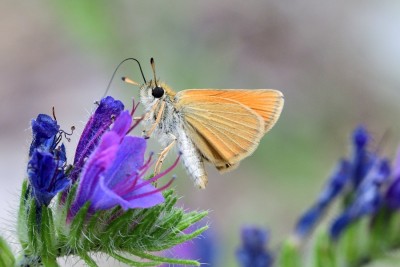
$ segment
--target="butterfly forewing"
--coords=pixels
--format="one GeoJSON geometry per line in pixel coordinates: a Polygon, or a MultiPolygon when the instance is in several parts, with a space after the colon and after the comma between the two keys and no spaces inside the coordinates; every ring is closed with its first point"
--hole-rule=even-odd
{"type": "Polygon", "coordinates": [[[197,99],[199,97],[203,96],[224,98],[236,101],[251,109],[261,116],[265,122],[264,127],[264,131],[267,132],[271,129],[278,119],[282,110],[284,102],[283,94],[279,91],[271,89],[201,89],[190,89],[184,91],[185,97],[197,99]]]}
{"type": "Polygon", "coordinates": [[[263,118],[250,108],[237,101],[212,95],[191,94],[201,90],[188,90],[177,93],[176,98],[176,108],[180,111],[183,116],[186,128],[193,141],[204,157],[214,164],[218,168],[223,169],[235,164],[245,157],[251,154],[255,149],[264,133],[264,122],[263,118]]]}

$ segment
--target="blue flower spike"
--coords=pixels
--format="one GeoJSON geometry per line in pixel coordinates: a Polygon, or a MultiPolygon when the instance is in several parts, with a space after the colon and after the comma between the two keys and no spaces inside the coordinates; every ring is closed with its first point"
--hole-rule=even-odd
{"type": "Polygon", "coordinates": [[[266,247],[269,237],[267,231],[263,229],[256,227],[243,227],[241,234],[242,244],[240,248],[236,252],[236,256],[239,263],[241,267],[267,267],[272,266],[273,262],[273,258],[271,254],[266,247]]]}
{"type": "Polygon", "coordinates": [[[58,144],[60,127],[54,119],[47,115],[43,114],[39,114],[36,120],[31,120],[33,140],[30,147],[30,158],[27,169],[29,184],[29,190],[36,200],[38,207],[43,205],[47,207],[56,194],[64,190],[70,186],[70,180],[65,176],[66,156],[65,146],[63,144],[57,147],[58,144]]]}
{"type": "Polygon", "coordinates": [[[351,173],[354,187],[356,188],[361,182],[373,164],[374,158],[373,154],[368,151],[368,145],[371,138],[367,131],[365,127],[361,125],[356,128],[353,133],[352,139],[353,143],[352,160],[352,168],[351,173]]]}
{"type": "Polygon", "coordinates": [[[382,189],[381,187],[388,181],[390,173],[390,166],[388,160],[384,159],[380,159],[375,162],[355,192],[354,199],[350,205],[346,208],[344,212],[337,217],[332,223],[330,229],[330,234],[333,239],[336,240],[340,237],[341,233],[346,229],[349,224],[362,217],[362,216],[375,214],[382,206],[383,202],[382,189]]]}

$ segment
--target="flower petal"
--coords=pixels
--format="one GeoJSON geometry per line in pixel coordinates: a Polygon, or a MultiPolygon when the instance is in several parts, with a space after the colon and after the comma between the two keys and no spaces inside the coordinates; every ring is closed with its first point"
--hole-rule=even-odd
{"type": "Polygon", "coordinates": [[[103,135],[100,143],[98,148],[95,150],[87,161],[85,165],[79,185],[76,198],[71,208],[73,214],[78,211],[80,207],[84,205],[88,200],[91,200],[93,193],[94,195],[97,187],[101,176],[104,175],[105,170],[112,164],[116,156],[118,150],[119,144],[119,137],[116,133],[112,132],[108,132],[103,135]]]}
{"type": "Polygon", "coordinates": [[[99,142],[103,134],[107,131],[114,120],[122,111],[124,107],[121,101],[112,99],[112,97],[108,96],[101,100],[99,105],[96,110],[87,123],[77,146],[74,162],[74,169],[71,174],[70,177],[73,181],[77,180],[84,164],[86,160],[95,148],[99,142]]]}
{"type": "Polygon", "coordinates": [[[155,191],[156,189],[153,185],[149,184],[138,189],[134,187],[134,182],[144,182],[141,178],[137,177],[137,170],[143,165],[144,159],[144,154],[146,147],[146,142],[143,138],[127,136],[123,140],[112,165],[100,180],[100,185],[92,199],[93,205],[96,210],[107,209],[119,204],[123,209],[136,208],[145,208],[153,206],[163,202],[165,200],[160,192],[156,192],[137,199],[131,200],[128,196],[144,194],[155,191]],[[132,191],[127,191],[127,186],[132,185],[132,191]],[[134,180],[139,179],[139,181],[134,180]]]}
{"type": "Polygon", "coordinates": [[[49,151],[54,144],[54,139],[57,134],[59,130],[59,126],[56,121],[49,116],[45,114],[39,114],[36,120],[32,120],[31,123],[33,139],[30,147],[29,156],[33,155],[32,154],[34,149],[39,148],[45,151],[49,151]]]}
{"type": "Polygon", "coordinates": [[[59,168],[59,160],[54,157],[51,153],[42,151],[35,149],[32,154],[31,158],[28,164],[28,175],[29,183],[32,189],[32,192],[38,204],[48,206],[53,197],[59,192],[67,188],[70,184],[69,179],[65,176],[63,168],[59,168]]]}

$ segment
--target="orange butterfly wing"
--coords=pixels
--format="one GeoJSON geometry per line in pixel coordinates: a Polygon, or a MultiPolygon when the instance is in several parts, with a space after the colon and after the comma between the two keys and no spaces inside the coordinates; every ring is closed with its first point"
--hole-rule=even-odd
{"type": "Polygon", "coordinates": [[[280,91],[271,89],[189,89],[180,92],[180,94],[184,92],[185,96],[195,98],[199,96],[204,96],[224,98],[237,101],[253,110],[263,118],[265,123],[265,133],[269,131],[274,125],[279,118],[284,104],[284,99],[283,95],[280,91]]]}
{"type": "Polygon", "coordinates": [[[185,127],[196,146],[205,158],[211,162],[221,171],[231,170],[235,166],[244,158],[251,154],[256,148],[265,132],[271,128],[278,118],[283,104],[279,99],[282,99],[282,93],[272,90],[253,90],[235,90],[191,89],[178,92],[175,98],[176,107],[183,115],[185,122],[185,127]],[[252,102],[251,106],[245,104],[252,102]],[[260,103],[264,100],[264,106],[260,103]],[[260,95],[264,95],[262,99],[260,95]]]}

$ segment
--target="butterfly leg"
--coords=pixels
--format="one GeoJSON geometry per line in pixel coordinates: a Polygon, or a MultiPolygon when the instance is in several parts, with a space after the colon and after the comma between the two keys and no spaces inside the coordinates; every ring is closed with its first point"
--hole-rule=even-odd
{"type": "Polygon", "coordinates": [[[157,100],[157,104],[156,102],[152,107],[151,110],[147,112],[143,115],[140,117],[135,117],[132,119],[137,120],[144,120],[144,121],[148,120],[151,115],[152,114],[153,114],[158,105],[158,101],[160,100],[157,100]]]}
{"type": "Polygon", "coordinates": [[[160,121],[162,117],[162,115],[165,109],[165,101],[162,101],[158,112],[156,118],[156,119],[151,128],[146,132],[144,132],[144,138],[146,139],[150,138],[151,135],[156,128],[160,121]]]}
{"type": "Polygon", "coordinates": [[[165,159],[169,151],[173,148],[177,141],[177,139],[174,135],[170,134],[170,135],[172,138],[173,139],[171,143],[163,149],[159,155],[158,159],[155,165],[155,168],[154,175],[156,175],[159,173],[160,173],[163,162],[165,159]]]}

